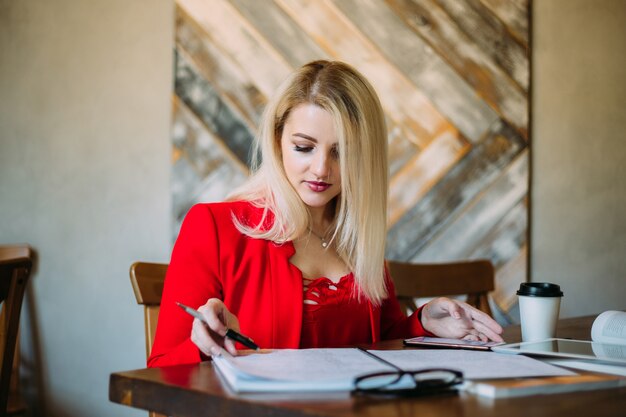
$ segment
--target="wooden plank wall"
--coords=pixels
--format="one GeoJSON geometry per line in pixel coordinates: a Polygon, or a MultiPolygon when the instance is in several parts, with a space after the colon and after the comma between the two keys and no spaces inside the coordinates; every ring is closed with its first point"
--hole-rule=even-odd
{"type": "Polygon", "coordinates": [[[370,79],[379,93],[388,120],[391,169],[388,258],[416,262],[434,262],[485,257],[492,260],[498,273],[494,300],[504,313],[513,305],[515,287],[526,278],[528,198],[528,95],[529,83],[528,0],[176,0],[175,93],[172,100],[173,122],[172,188],[176,234],[186,211],[197,201],[220,201],[247,177],[250,145],[264,104],[286,74],[304,63],[319,58],[343,60],[355,66],[370,79]]]}

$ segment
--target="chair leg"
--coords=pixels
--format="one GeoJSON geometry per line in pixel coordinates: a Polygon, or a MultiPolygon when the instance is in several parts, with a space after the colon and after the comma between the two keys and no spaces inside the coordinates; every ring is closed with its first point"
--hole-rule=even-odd
{"type": "Polygon", "coordinates": [[[25,414],[27,409],[26,404],[21,394],[19,368],[20,370],[20,348],[19,329],[18,332],[18,336],[16,342],[14,357],[12,374],[11,377],[7,407],[7,416],[16,416],[25,414]]]}

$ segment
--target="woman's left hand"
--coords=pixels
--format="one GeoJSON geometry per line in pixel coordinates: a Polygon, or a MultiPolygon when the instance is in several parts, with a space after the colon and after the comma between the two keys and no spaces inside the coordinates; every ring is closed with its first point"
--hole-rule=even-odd
{"type": "Polygon", "coordinates": [[[424,306],[421,312],[421,318],[422,326],[428,331],[439,337],[479,341],[491,341],[502,342],[502,327],[487,314],[475,308],[464,302],[443,297],[432,300],[424,306]]]}

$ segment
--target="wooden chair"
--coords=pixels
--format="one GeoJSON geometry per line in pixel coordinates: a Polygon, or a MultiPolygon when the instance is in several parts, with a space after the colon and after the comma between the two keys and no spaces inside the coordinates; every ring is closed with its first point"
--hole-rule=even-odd
{"type": "Polygon", "coordinates": [[[17,352],[21,308],[27,282],[31,272],[34,254],[30,247],[23,245],[0,246],[0,302],[2,306],[0,317],[0,415],[14,414],[24,412],[26,408],[19,391],[19,352],[17,352]]]}
{"type": "Polygon", "coordinates": [[[396,295],[401,305],[410,311],[414,311],[418,308],[415,298],[427,298],[441,296],[451,296],[467,294],[466,302],[491,316],[492,312],[488,302],[488,293],[494,289],[495,274],[493,266],[489,260],[479,260],[432,264],[414,264],[388,260],[387,265],[395,285],[396,295]]]}
{"type": "MultiPolygon", "coordinates": [[[[144,306],[145,342],[146,340],[146,359],[151,351],[154,341],[164,283],[166,272],[169,265],[158,263],[136,262],[130,267],[130,277],[137,303],[144,306]]],[[[161,414],[150,411],[149,417],[166,417],[161,414]]]]}

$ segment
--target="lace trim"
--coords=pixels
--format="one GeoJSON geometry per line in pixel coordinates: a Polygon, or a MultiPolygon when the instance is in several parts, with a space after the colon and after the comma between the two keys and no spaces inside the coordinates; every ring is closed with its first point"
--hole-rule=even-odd
{"type": "Polygon", "coordinates": [[[312,279],[303,278],[303,290],[304,294],[303,301],[304,305],[312,305],[329,304],[343,297],[350,288],[352,282],[347,278],[352,274],[347,274],[336,283],[325,277],[323,277],[312,279]]]}

